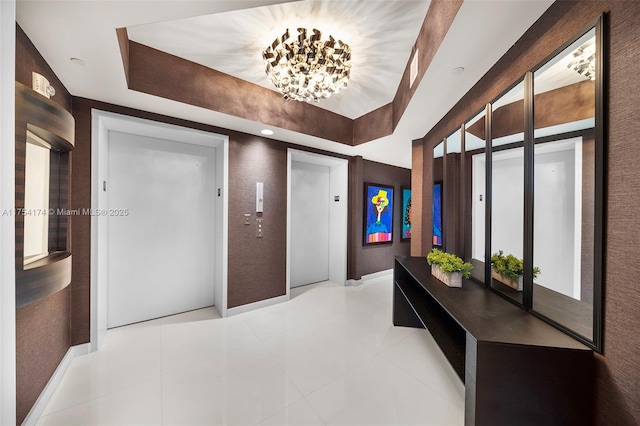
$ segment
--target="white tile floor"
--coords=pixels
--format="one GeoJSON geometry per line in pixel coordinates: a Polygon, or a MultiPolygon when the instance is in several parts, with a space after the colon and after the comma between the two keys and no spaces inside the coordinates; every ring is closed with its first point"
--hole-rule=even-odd
{"type": "Polygon", "coordinates": [[[39,421],[39,425],[427,425],[462,425],[464,409],[464,387],[427,331],[392,326],[392,278],[384,278],[354,287],[343,287],[329,282],[293,289],[290,302],[222,320],[213,307],[110,330],[101,351],[74,359],[39,421]]]}

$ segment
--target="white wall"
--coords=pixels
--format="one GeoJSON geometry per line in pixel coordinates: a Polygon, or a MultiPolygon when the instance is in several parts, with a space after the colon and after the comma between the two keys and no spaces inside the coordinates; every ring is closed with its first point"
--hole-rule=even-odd
{"type": "Polygon", "coordinates": [[[0,425],[13,425],[16,419],[15,338],[15,238],[14,217],[1,213],[5,211],[12,211],[15,206],[15,178],[14,174],[15,164],[15,37],[15,0],[1,0],[0,5],[0,166],[0,361],[0,425]]]}
{"type": "Polygon", "coordinates": [[[512,254],[519,258],[523,257],[524,206],[524,175],[523,148],[518,148],[505,151],[494,152],[492,158],[492,205],[491,218],[492,222],[491,253],[501,250],[506,254],[512,254]]]}
{"type": "Polygon", "coordinates": [[[472,258],[484,262],[485,248],[485,212],[486,190],[485,186],[486,178],[486,167],[485,154],[478,154],[473,156],[472,163],[473,170],[472,187],[472,258]]]}
{"type": "MultiPolygon", "coordinates": [[[[571,297],[580,298],[580,260],[581,198],[581,138],[572,140],[536,145],[535,166],[534,221],[534,263],[542,272],[535,282],[571,297]]],[[[524,210],[523,175],[523,149],[495,152],[492,159],[493,186],[492,213],[492,253],[502,250],[506,253],[523,258],[523,214],[524,210]]],[[[473,157],[473,257],[481,261],[484,249],[484,206],[478,202],[479,194],[484,193],[484,153],[473,157]]]]}
{"type": "Polygon", "coordinates": [[[49,206],[50,162],[50,149],[37,143],[30,143],[31,138],[38,138],[27,131],[25,179],[25,195],[24,206],[25,210],[39,213],[24,215],[24,257],[33,256],[42,257],[48,253],[48,215],[38,212],[48,212],[49,206]]]}
{"type": "Polygon", "coordinates": [[[576,181],[580,186],[583,179],[575,174],[582,169],[575,166],[576,158],[575,145],[572,144],[568,149],[554,152],[540,152],[536,146],[535,165],[534,219],[534,265],[541,269],[541,275],[536,279],[537,283],[571,297],[580,298],[580,250],[576,253],[576,238],[580,241],[581,235],[576,233],[576,228],[581,229],[581,207],[576,212],[576,181]]]}

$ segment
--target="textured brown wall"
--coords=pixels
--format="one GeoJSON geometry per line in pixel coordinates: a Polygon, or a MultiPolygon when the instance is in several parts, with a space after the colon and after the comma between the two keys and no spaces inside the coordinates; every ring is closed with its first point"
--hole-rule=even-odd
{"type": "MultiPolygon", "coordinates": [[[[70,346],[70,312],[69,299],[70,291],[68,287],[38,302],[16,310],[16,369],[17,423],[21,424],[70,346]]],[[[56,89],[56,93],[51,99],[69,111],[71,110],[72,100],[69,93],[19,26],[16,26],[16,80],[30,88],[32,84],[32,71],[39,73],[49,80],[50,84],[56,89]]]]}
{"type": "MultiPolygon", "coordinates": [[[[637,274],[634,267],[640,247],[640,195],[640,169],[637,165],[637,137],[634,124],[640,119],[640,87],[637,83],[637,58],[640,52],[640,3],[632,1],[588,2],[559,1],[553,4],[548,10],[500,60],[452,109],[424,138],[425,152],[506,89],[529,69],[543,60],[589,24],[602,13],[607,12],[609,34],[608,75],[605,97],[607,123],[605,127],[606,167],[605,229],[604,328],[604,354],[596,356],[596,392],[595,399],[596,425],[640,425],[640,400],[638,393],[640,382],[640,334],[636,332],[640,325],[640,288],[637,284],[637,274]]],[[[426,206],[431,197],[431,188],[426,184],[422,195],[426,206]]],[[[425,168],[430,168],[428,157],[424,154],[425,168]]],[[[428,176],[428,170],[416,172],[428,176]]],[[[423,208],[423,217],[431,213],[423,208]]]]}
{"type": "MultiPolygon", "coordinates": [[[[360,205],[356,216],[359,239],[356,244],[358,253],[358,269],[355,277],[350,278],[359,279],[365,275],[393,268],[394,262],[394,256],[407,256],[410,252],[410,241],[401,241],[402,219],[400,190],[402,186],[411,186],[411,170],[366,160],[362,160],[362,181],[356,184],[363,188],[365,182],[369,182],[394,186],[394,200],[395,204],[393,230],[393,244],[363,246],[363,200],[364,188],[354,202],[360,205]]],[[[349,195],[354,196],[354,191],[349,195]]]]}
{"type": "MultiPolygon", "coordinates": [[[[70,216],[71,236],[71,245],[73,249],[71,296],[71,344],[76,345],[90,342],[90,295],[91,217],[87,215],[70,216]]],[[[71,190],[70,209],[91,208],[91,112],[82,99],[73,98],[74,108],[73,112],[76,125],[76,139],[75,147],[71,155],[71,190]]]]}
{"type": "Polygon", "coordinates": [[[286,294],[286,217],[287,195],[287,152],[285,144],[279,144],[256,137],[246,136],[242,138],[236,137],[230,140],[229,153],[229,251],[228,304],[229,308],[286,294]],[[262,215],[264,238],[256,238],[256,182],[264,182],[264,211],[262,215]],[[244,213],[251,214],[251,226],[244,225],[244,213]]]}
{"type": "Polygon", "coordinates": [[[353,121],[353,145],[357,145],[392,134],[394,129],[393,122],[393,108],[391,102],[366,114],[358,118],[353,121]]]}
{"type": "Polygon", "coordinates": [[[425,205],[424,197],[420,196],[415,197],[413,194],[422,194],[425,181],[423,177],[424,170],[423,157],[424,144],[420,143],[412,142],[412,171],[411,176],[412,198],[412,235],[410,252],[411,256],[419,256],[422,252],[423,241],[426,228],[423,227],[424,217],[420,221],[421,215],[416,215],[415,212],[422,212],[425,205]]]}
{"type": "Polygon", "coordinates": [[[21,424],[69,348],[69,325],[70,319],[69,292],[68,287],[42,300],[16,310],[16,332],[17,424],[21,424]]]}
{"type": "Polygon", "coordinates": [[[364,190],[363,185],[363,181],[364,159],[360,156],[356,156],[349,159],[348,173],[349,197],[348,220],[348,235],[347,266],[347,279],[361,279],[359,273],[362,242],[363,241],[362,212],[362,199],[364,190]]]}
{"type": "Polygon", "coordinates": [[[305,102],[288,102],[277,92],[178,57],[135,42],[130,41],[128,45],[128,83],[130,89],[162,97],[282,128],[299,132],[350,145],[353,138],[353,120],[305,102]]]}
{"type": "Polygon", "coordinates": [[[608,99],[608,124],[605,135],[608,146],[606,185],[605,266],[605,304],[604,357],[598,357],[597,368],[596,412],[599,425],[623,425],[640,424],[640,398],[637,393],[640,388],[640,317],[640,288],[637,283],[636,265],[640,248],[640,170],[637,160],[637,132],[633,130],[640,117],[640,86],[637,81],[637,59],[640,55],[640,3],[631,1],[611,1],[610,6],[610,49],[608,99]]]}

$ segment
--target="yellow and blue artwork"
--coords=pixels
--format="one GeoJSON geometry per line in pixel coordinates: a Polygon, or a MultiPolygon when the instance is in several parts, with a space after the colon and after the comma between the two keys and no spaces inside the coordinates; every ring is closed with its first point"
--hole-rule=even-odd
{"type": "Polygon", "coordinates": [[[379,244],[391,244],[393,241],[393,231],[394,187],[390,186],[370,183],[365,183],[364,245],[379,244]]]}

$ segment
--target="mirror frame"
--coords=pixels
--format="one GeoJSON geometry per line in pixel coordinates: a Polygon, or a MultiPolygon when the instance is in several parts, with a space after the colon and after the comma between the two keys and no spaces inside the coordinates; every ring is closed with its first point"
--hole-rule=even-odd
{"type": "MultiPolygon", "coordinates": [[[[548,323],[601,354],[603,346],[603,260],[605,173],[605,156],[604,135],[606,71],[604,61],[607,56],[604,29],[604,14],[593,21],[522,76],[518,76],[513,84],[485,106],[485,153],[486,157],[485,184],[485,242],[484,283],[473,280],[548,323]],[[533,257],[534,223],[533,219],[534,205],[534,151],[535,145],[534,106],[534,90],[533,73],[555,57],[585,34],[595,28],[596,36],[595,123],[595,178],[594,209],[593,334],[591,339],[578,333],[567,326],[552,319],[533,309],[533,257]],[[524,77],[524,221],[523,237],[524,241],[523,254],[524,271],[523,282],[523,304],[491,288],[491,262],[486,260],[491,258],[491,245],[492,231],[491,227],[492,193],[492,105],[515,86],[521,82],[524,77]]],[[[462,151],[466,153],[465,125],[480,113],[479,111],[463,123],[460,127],[446,134],[452,134],[462,129],[462,151]]],[[[468,237],[466,234],[473,231],[465,227],[463,222],[462,252],[466,254],[468,237]]],[[[444,142],[443,169],[446,168],[446,137],[434,146],[444,142]]],[[[461,204],[463,209],[467,209],[465,193],[463,190],[461,204]]],[[[444,181],[443,188],[447,187],[444,181]]]]}

